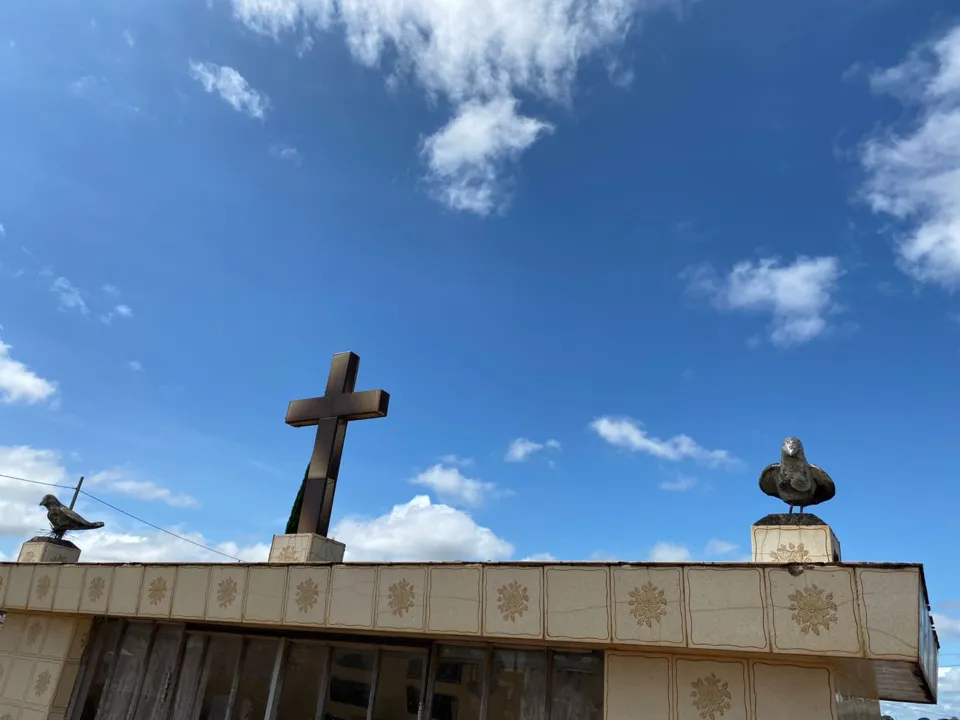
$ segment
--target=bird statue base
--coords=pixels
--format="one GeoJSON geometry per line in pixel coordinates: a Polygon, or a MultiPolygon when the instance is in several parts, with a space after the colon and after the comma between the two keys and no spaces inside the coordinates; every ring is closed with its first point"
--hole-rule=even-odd
{"type": "Polygon", "coordinates": [[[18,563],[77,563],[81,553],[80,548],[70,541],[50,536],[36,536],[24,543],[18,556],[18,563]]]}
{"type": "Polygon", "coordinates": [[[765,516],[754,524],[756,526],[807,526],[826,525],[826,523],[816,515],[808,513],[776,513],[765,516]]]}
{"type": "Polygon", "coordinates": [[[766,516],[753,525],[751,531],[752,561],[759,563],[798,564],[821,563],[835,563],[841,561],[840,544],[832,530],[823,520],[812,514],[780,513],[766,516]]]}

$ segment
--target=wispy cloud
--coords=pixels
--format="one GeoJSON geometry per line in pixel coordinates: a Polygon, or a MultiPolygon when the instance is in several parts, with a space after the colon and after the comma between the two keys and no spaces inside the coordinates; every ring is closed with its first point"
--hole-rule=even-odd
{"type": "Polygon", "coordinates": [[[101,290],[105,293],[111,295],[118,295],[119,291],[117,287],[111,284],[103,284],[101,290]]]}
{"type": "Polygon", "coordinates": [[[33,404],[45,401],[51,398],[57,392],[57,384],[41,377],[23,363],[12,358],[10,352],[12,348],[0,339],[0,400],[5,404],[12,404],[16,403],[33,404]]]}
{"type": "Polygon", "coordinates": [[[683,492],[692,489],[698,482],[697,478],[685,475],[678,475],[675,480],[665,481],[661,482],[659,486],[661,490],[676,492],[683,492]]]}
{"type": "Polygon", "coordinates": [[[902,133],[886,129],[867,139],[862,148],[862,165],[868,174],[861,194],[875,212],[888,215],[902,222],[897,244],[899,266],[917,281],[937,284],[949,289],[960,287],[960,24],[938,38],[914,50],[901,64],[873,74],[870,82],[874,92],[890,93],[917,111],[911,130],[902,133]]]}
{"type": "Polygon", "coordinates": [[[59,305],[62,310],[75,310],[84,315],[88,315],[89,311],[88,307],[79,288],[75,287],[66,277],[57,277],[54,281],[51,287],[51,291],[57,295],[59,301],[59,305]]]}
{"type": "Polygon", "coordinates": [[[142,364],[139,361],[133,360],[128,361],[127,365],[130,370],[137,373],[142,372],[143,368],[142,364]]]}
{"type": "Polygon", "coordinates": [[[118,304],[105,313],[101,314],[100,319],[103,324],[110,324],[114,318],[128,319],[133,317],[133,311],[127,304],[118,304]]]}
{"type": "Polygon", "coordinates": [[[272,156],[278,159],[290,162],[297,166],[301,165],[303,159],[301,154],[297,148],[291,145],[284,143],[275,144],[270,147],[270,152],[272,156]]]}
{"type": "Polygon", "coordinates": [[[466,458],[453,454],[448,454],[440,457],[440,462],[444,464],[464,467],[472,465],[474,461],[472,458],[466,458]]]}
{"type": "Polygon", "coordinates": [[[252,88],[238,71],[228,66],[220,66],[210,62],[201,62],[190,60],[190,75],[202,85],[206,92],[217,94],[233,108],[254,118],[262,119],[269,104],[268,98],[252,88]]]}
{"type": "Polygon", "coordinates": [[[130,477],[130,471],[116,469],[112,469],[97,473],[87,479],[86,483],[90,486],[100,487],[110,492],[125,495],[134,499],[150,502],[160,502],[178,508],[195,508],[199,506],[198,502],[193,496],[183,493],[179,493],[150,481],[146,481],[130,477]]]}
{"type": "Polygon", "coordinates": [[[411,484],[424,486],[433,490],[443,500],[469,506],[479,506],[486,500],[502,494],[494,483],[487,482],[467,477],[456,467],[449,467],[442,464],[436,464],[410,480],[411,484]]]}
{"type": "Polygon", "coordinates": [[[662,562],[666,563],[675,562],[687,562],[691,560],[691,554],[688,548],[678,544],[670,542],[657,542],[651,549],[648,555],[648,561],[653,562],[662,562]]]}
{"type": "Polygon", "coordinates": [[[561,443],[555,439],[550,439],[543,442],[538,442],[532,441],[526,438],[517,438],[510,443],[508,447],[504,458],[506,462],[523,462],[527,460],[536,453],[546,450],[561,450],[561,443]]]}
{"type": "Polygon", "coordinates": [[[519,97],[529,97],[559,105],[570,101],[581,64],[595,57],[616,69],[616,79],[629,78],[630,69],[612,60],[631,27],[657,8],[682,6],[684,0],[527,0],[506,3],[501,0],[370,0],[360,3],[343,0],[233,0],[234,15],[252,29],[278,39],[288,35],[301,53],[312,45],[309,34],[315,29],[343,29],[350,52],[363,65],[384,69],[388,86],[395,87],[408,75],[431,99],[443,98],[453,107],[449,121],[421,144],[427,179],[434,196],[450,208],[485,215],[503,208],[509,197],[515,163],[520,156],[554,127],[550,122],[524,114],[519,108],[519,97]]]}
{"type": "Polygon", "coordinates": [[[135,38],[129,30],[124,30],[122,34],[122,38],[128,47],[134,47],[136,43],[135,38]]]}
{"type": "Polygon", "coordinates": [[[687,459],[710,465],[718,465],[736,462],[732,455],[726,450],[708,450],[686,435],[676,435],[666,439],[649,436],[641,423],[629,418],[609,416],[603,416],[593,421],[589,426],[593,431],[609,444],[632,451],[648,454],[663,460],[678,461],[687,459]]]}
{"type": "Polygon", "coordinates": [[[768,258],[756,262],[746,261],[737,263],[725,277],[719,277],[712,267],[706,265],[686,270],[681,277],[686,280],[690,291],[709,296],[719,309],[764,312],[772,314],[772,321],[769,328],[769,340],[776,345],[787,346],[810,341],[828,329],[827,315],[837,310],[833,297],[842,273],[838,259],[834,257],[809,258],[800,256],[793,263],[784,265],[778,259],[768,258]]]}
{"type": "Polygon", "coordinates": [[[484,215],[503,207],[509,199],[508,186],[505,182],[506,166],[515,160],[542,135],[553,130],[553,126],[541,120],[521,115],[517,110],[518,103],[515,99],[502,97],[483,102],[468,102],[461,106],[458,113],[447,125],[424,141],[422,150],[429,172],[429,179],[435,195],[440,201],[455,210],[465,210],[484,215]]]}
{"type": "Polygon", "coordinates": [[[738,549],[738,545],[727,541],[716,539],[710,539],[705,548],[705,554],[709,556],[718,556],[729,555],[738,549]]]}

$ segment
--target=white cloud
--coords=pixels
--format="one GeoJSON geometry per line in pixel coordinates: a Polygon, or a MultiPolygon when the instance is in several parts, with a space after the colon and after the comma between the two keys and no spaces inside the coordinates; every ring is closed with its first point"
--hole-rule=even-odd
{"type": "Polygon", "coordinates": [[[527,562],[556,562],[557,558],[553,555],[549,553],[535,553],[531,555],[523,558],[520,561],[527,562]]]}
{"type": "Polygon", "coordinates": [[[917,105],[916,122],[904,133],[889,130],[876,134],[864,143],[861,161],[867,175],[861,194],[873,210],[893,217],[902,223],[898,243],[898,262],[903,270],[918,281],[937,284],[949,289],[960,287],[960,28],[959,24],[941,38],[914,51],[899,65],[874,74],[871,83],[874,91],[892,93],[906,103],[917,105]]]}
{"type": "Polygon", "coordinates": [[[671,481],[662,481],[659,486],[661,490],[676,492],[681,492],[686,491],[694,487],[698,481],[695,477],[683,475],[678,475],[676,479],[671,481]]]}
{"type": "MultiPolygon", "coordinates": [[[[46,532],[49,528],[45,512],[38,504],[42,496],[48,492],[57,493],[71,492],[19,481],[0,476],[0,537],[28,539],[34,535],[46,532]]],[[[67,475],[56,452],[24,446],[0,446],[0,474],[33,481],[58,485],[67,483],[67,475]]]]}
{"type": "Polygon", "coordinates": [[[298,149],[294,146],[283,143],[275,144],[270,147],[270,152],[272,156],[278,159],[287,161],[299,166],[302,162],[302,157],[298,149]]]}
{"type": "Polygon", "coordinates": [[[470,506],[480,505],[486,499],[496,494],[497,489],[495,484],[465,477],[457,467],[447,467],[442,464],[436,464],[409,481],[413,484],[425,486],[433,490],[440,498],[448,501],[470,506]]]}
{"type": "Polygon", "coordinates": [[[41,377],[21,362],[13,359],[10,354],[11,347],[0,340],[0,401],[4,404],[12,404],[20,402],[27,404],[33,404],[47,400],[55,394],[57,389],[57,384],[41,377]]]}
{"type": "Polygon", "coordinates": [[[338,522],[331,533],[337,540],[346,544],[345,561],[414,561],[501,560],[509,558],[515,550],[510,543],[500,538],[492,530],[477,525],[467,513],[446,505],[432,503],[428,496],[417,496],[407,503],[395,506],[389,513],[376,518],[348,517],[338,522]]]}
{"type": "MultiPolygon", "coordinates": [[[[296,37],[315,29],[341,28],[353,57],[369,67],[381,67],[389,85],[396,86],[402,76],[411,76],[432,100],[441,98],[451,102],[452,117],[446,126],[426,140],[423,147],[429,181],[439,199],[452,208],[485,214],[504,206],[510,164],[552,125],[518,113],[517,98],[525,95],[560,103],[569,102],[581,62],[594,55],[612,65],[611,57],[640,17],[660,7],[679,7],[683,0],[525,0],[516,3],[499,0],[274,0],[233,0],[234,15],[252,29],[278,38],[286,32],[296,37]]],[[[296,40],[298,48],[306,47],[302,39],[296,40]]]]}
{"type": "Polygon", "coordinates": [[[132,34],[129,30],[123,30],[122,37],[125,43],[130,47],[135,47],[135,39],[132,34]]]}
{"type": "Polygon", "coordinates": [[[1,222],[0,225],[0,237],[4,237],[6,235],[6,231],[4,226],[1,222]]]}
{"type": "Polygon", "coordinates": [[[448,454],[440,457],[440,462],[444,464],[465,467],[469,466],[473,464],[473,458],[464,458],[454,454],[448,454]]]}
{"type": "Polygon", "coordinates": [[[100,320],[105,324],[110,324],[115,317],[127,319],[131,318],[133,315],[133,311],[128,305],[122,304],[118,304],[109,311],[100,316],[100,320]]]}
{"type": "MultiPolygon", "coordinates": [[[[122,527],[130,522],[125,518],[115,517],[98,503],[81,496],[77,510],[90,520],[105,520],[108,528],[82,533],[83,562],[158,562],[191,561],[217,562],[230,560],[158,531],[142,534],[134,531],[124,532],[122,527]]],[[[71,488],[53,488],[0,477],[0,537],[22,542],[37,534],[45,534],[49,529],[45,510],[38,505],[40,498],[50,492],[67,504],[72,496],[71,488]]],[[[0,474],[56,485],[73,485],[76,478],[69,477],[56,451],[22,446],[0,446],[0,474]]],[[[269,546],[262,543],[243,545],[233,542],[213,543],[201,534],[173,527],[170,531],[235,557],[252,562],[262,562],[267,560],[269,546]]],[[[108,476],[104,482],[99,482],[95,476],[86,480],[84,487],[110,485],[116,490],[135,496],[144,489],[126,485],[123,480],[108,476]]],[[[164,500],[163,496],[150,499],[164,500]]]]}
{"type": "Polygon", "coordinates": [[[101,288],[103,292],[108,294],[115,295],[119,294],[119,291],[117,287],[111,284],[104,284],[101,288]]]}
{"type": "Polygon", "coordinates": [[[651,549],[648,555],[649,562],[687,562],[691,560],[691,552],[685,547],[674,543],[666,542],[657,542],[651,549]]]}
{"type": "Polygon", "coordinates": [[[532,441],[526,438],[519,438],[512,441],[508,447],[505,457],[505,462],[523,462],[529,459],[533,454],[547,449],[560,450],[561,446],[560,442],[554,439],[550,439],[544,442],[538,442],[532,441]]]}
{"type": "Polygon", "coordinates": [[[190,60],[190,75],[201,84],[208,93],[216,93],[234,109],[255,118],[262,119],[269,103],[269,99],[252,88],[238,71],[231,67],[225,66],[220,66],[210,62],[201,62],[190,60]]]}
{"type": "Polygon", "coordinates": [[[606,416],[595,419],[589,427],[611,445],[632,451],[645,453],[664,460],[677,461],[688,459],[714,466],[736,462],[727,450],[710,450],[703,447],[687,435],[676,435],[667,439],[662,439],[649,436],[641,423],[628,418],[606,416]]]}
{"type": "Polygon", "coordinates": [[[737,263],[726,277],[720,278],[710,266],[687,270],[683,275],[688,281],[690,291],[709,295],[719,309],[767,312],[773,315],[769,331],[769,340],[776,345],[787,346],[810,341],[828,329],[827,315],[837,310],[833,298],[842,273],[837,257],[809,257],[800,256],[791,264],[783,265],[776,259],[769,258],[754,262],[746,261],[737,263]]]}
{"type": "MultiPolygon", "coordinates": [[[[960,619],[939,613],[934,613],[933,616],[935,625],[938,635],[942,638],[953,638],[960,639],[960,619]]],[[[960,691],[960,686],[957,690],[960,691]]]]}
{"type": "Polygon", "coordinates": [[[57,277],[51,287],[51,291],[58,296],[60,308],[64,310],[78,310],[82,315],[87,315],[89,310],[83,298],[80,290],[75,286],[65,277],[57,277]]]}
{"type": "Polygon", "coordinates": [[[552,131],[552,125],[537,119],[523,116],[517,113],[517,101],[513,98],[501,97],[486,101],[470,101],[460,106],[457,115],[445,126],[424,141],[422,150],[428,169],[428,177],[437,198],[452,209],[470,211],[483,215],[504,206],[508,198],[505,189],[504,176],[506,164],[517,159],[540,135],[552,131]]]}
{"type": "Polygon", "coordinates": [[[129,470],[111,469],[96,473],[85,480],[85,487],[100,487],[109,492],[124,495],[138,500],[152,502],[156,501],[178,508],[195,508],[199,506],[198,501],[189,494],[179,493],[158,485],[151,481],[145,481],[132,477],[129,470]]]}
{"type": "Polygon", "coordinates": [[[738,549],[738,545],[727,541],[716,539],[710,539],[705,548],[705,554],[709,556],[713,556],[728,555],[738,549]]]}
{"type": "Polygon", "coordinates": [[[938,674],[938,705],[929,705],[881,702],[881,712],[888,714],[898,720],[923,720],[947,716],[955,717],[960,711],[960,667],[939,667],[938,674]]]}
{"type": "Polygon", "coordinates": [[[705,557],[715,557],[725,555],[729,555],[738,549],[737,545],[723,540],[711,539],[700,553],[695,554],[686,546],[669,541],[659,542],[652,547],[648,554],[648,562],[682,562],[701,561],[705,557]]]}
{"type": "Polygon", "coordinates": [[[143,368],[142,364],[138,361],[134,360],[130,360],[132,361],[128,361],[127,366],[131,371],[136,372],[142,372],[143,368]]]}
{"type": "MultiPolygon", "coordinates": [[[[233,541],[215,542],[204,537],[203,533],[187,531],[173,526],[170,531],[193,542],[219,551],[222,555],[207,550],[162,532],[154,531],[142,534],[134,532],[117,532],[105,530],[85,532],[83,536],[81,562],[139,562],[143,563],[160,562],[233,562],[232,557],[247,562],[266,562],[269,555],[269,544],[259,543],[241,545],[233,541]]],[[[82,511],[89,514],[94,507],[82,511]]]]}

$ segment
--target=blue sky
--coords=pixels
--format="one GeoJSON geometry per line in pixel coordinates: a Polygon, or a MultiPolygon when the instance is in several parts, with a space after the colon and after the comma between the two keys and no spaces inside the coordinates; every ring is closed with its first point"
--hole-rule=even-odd
{"type": "MultiPolygon", "coordinates": [[[[220,0],[150,4],[51,1],[0,5],[0,473],[59,483],[86,475],[90,492],[132,513],[233,555],[256,560],[285,523],[314,435],[282,423],[287,401],[322,393],[331,353],[352,349],[362,357],[359,388],[384,388],[393,395],[389,418],[350,426],[333,527],[355,559],[562,558],[741,560],[749,553],[749,524],[781,507],[755,485],[785,435],[796,434],[838,484],[838,498],[816,511],[838,532],[847,560],[924,562],[947,665],[960,664],[960,588],[953,551],[960,490],[953,479],[960,351],[960,76],[960,9],[942,2],[538,0],[513,5],[481,1],[220,0]]],[[[108,521],[107,531],[85,539],[86,559],[184,559],[204,554],[85,499],[80,509],[108,521]]],[[[33,506],[39,489],[6,480],[0,505],[0,552],[8,555],[44,522],[33,506]]]]}

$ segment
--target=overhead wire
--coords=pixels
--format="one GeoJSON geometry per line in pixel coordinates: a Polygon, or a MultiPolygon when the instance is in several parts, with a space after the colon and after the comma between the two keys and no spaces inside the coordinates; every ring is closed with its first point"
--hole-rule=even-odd
{"type": "MultiPolygon", "coordinates": [[[[158,531],[207,551],[238,562],[243,562],[243,560],[224,552],[215,549],[198,542],[182,536],[148,521],[118,507],[80,488],[79,493],[117,512],[158,531]]],[[[36,485],[72,490],[76,491],[78,487],[29,479],[0,473],[0,478],[8,479],[36,485]]]]}

